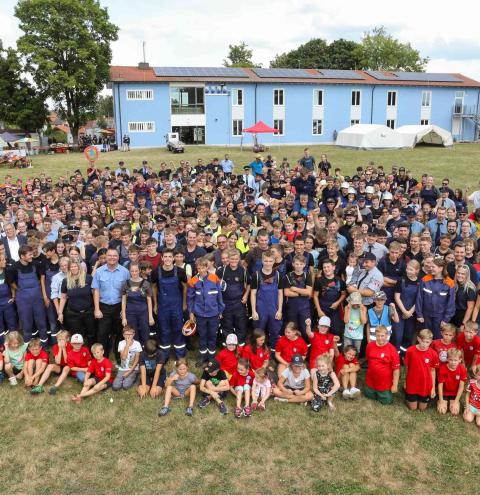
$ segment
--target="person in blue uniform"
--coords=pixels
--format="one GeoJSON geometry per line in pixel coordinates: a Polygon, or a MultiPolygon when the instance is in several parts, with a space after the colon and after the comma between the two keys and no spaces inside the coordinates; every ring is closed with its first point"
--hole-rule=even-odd
{"type": "Polygon", "coordinates": [[[17,317],[15,307],[10,288],[7,282],[6,275],[6,265],[7,263],[5,255],[0,255],[0,346],[3,346],[6,337],[10,331],[15,331],[17,328],[17,317]]]}
{"type": "Polygon", "coordinates": [[[46,258],[40,267],[40,281],[42,290],[42,294],[46,310],[47,320],[47,333],[52,344],[56,344],[56,336],[58,328],[57,317],[57,313],[55,305],[51,298],[51,291],[52,279],[59,271],[59,257],[56,252],[56,245],[52,242],[47,242],[43,248],[46,258]]]}

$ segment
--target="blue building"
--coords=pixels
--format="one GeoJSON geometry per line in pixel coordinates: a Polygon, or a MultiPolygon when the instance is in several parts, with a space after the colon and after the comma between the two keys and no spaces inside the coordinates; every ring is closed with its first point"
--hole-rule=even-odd
{"type": "Polygon", "coordinates": [[[356,123],[385,124],[393,128],[409,124],[434,124],[451,131],[456,141],[477,141],[480,133],[480,82],[459,74],[299,69],[276,69],[151,67],[145,62],[136,67],[111,66],[111,82],[113,93],[117,143],[125,133],[130,136],[132,147],[156,147],[164,145],[166,133],[178,131],[186,144],[240,145],[242,138],[251,143],[251,138],[245,136],[242,130],[261,120],[278,130],[277,134],[261,136],[264,144],[333,144],[337,132],[356,123]]]}

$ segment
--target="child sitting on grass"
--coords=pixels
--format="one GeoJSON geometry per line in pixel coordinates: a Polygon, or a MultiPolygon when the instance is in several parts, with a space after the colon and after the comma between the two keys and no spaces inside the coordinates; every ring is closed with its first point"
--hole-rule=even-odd
{"type": "Polygon", "coordinates": [[[255,372],[255,376],[252,387],[252,403],[251,407],[254,411],[256,410],[265,411],[266,407],[266,402],[270,396],[272,392],[272,385],[270,380],[268,376],[266,368],[260,366],[255,372]]]}
{"type": "Polygon", "coordinates": [[[67,352],[67,365],[70,369],[71,375],[76,378],[79,382],[83,384],[88,367],[92,359],[91,353],[87,346],[84,345],[84,340],[82,334],[73,334],[70,340],[71,350],[67,352]]]}
{"type": "Polygon", "coordinates": [[[248,360],[240,357],[236,370],[231,377],[229,381],[231,393],[236,397],[236,407],[234,413],[235,418],[239,418],[243,415],[247,417],[251,416],[250,399],[251,401],[251,389],[255,376],[253,372],[250,368],[248,360]],[[242,411],[242,400],[244,401],[245,405],[242,411]]]}
{"type": "Polygon", "coordinates": [[[200,408],[204,408],[208,406],[212,399],[216,402],[222,415],[226,415],[228,412],[224,400],[230,387],[225,371],[221,370],[219,362],[215,359],[213,359],[206,366],[202,375],[199,388],[202,393],[203,397],[198,405],[200,408]]]}
{"type": "Polygon", "coordinates": [[[144,345],[144,350],[141,352],[139,360],[140,374],[140,384],[136,390],[141,399],[148,395],[152,398],[158,397],[161,393],[165,384],[166,376],[166,372],[164,366],[164,360],[163,353],[157,346],[157,341],[153,339],[148,339],[144,345]]]}
{"type": "Polygon", "coordinates": [[[35,338],[29,341],[27,353],[25,354],[24,377],[24,381],[25,387],[35,387],[39,382],[47,366],[49,359],[47,352],[42,347],[40,339],[35,338]]]}
{"type": "Polygon", "coordinates": [[[480,428],[480,369],[477,369],[475,373],[474,378],[470,380],[466,390],[465,405],[465,409],[463,417],[466,422],[471,423],[475,420],[476,425],[480,428]]]}
{"type": "Polygon", "coordinates": [[[336,409],[333,403],[333,396],[340,387],[340,383],[337,376],[330,368],[330,360],[328,354],[323,355],[318,357],[316,361],[316,368],[311,369],[311,373],[313,385],[313,398],[311,404],[312,410],[315,412],[319,412],[322,407],[327,404],[330,411],[332,412],[336,409]]]}
{"type": "Polygon", "coordinates": [[[5,372],[9,379],[10,385],[14,386],[18,384],[18,380],[23,379],[24,373],[24,359],[28,344],[24,343],[22,335],[16,331],[11,331],[6,336],[4,345],[5,349],[3,352],[5,372]]]}
{"type": "Polygon", "coordinates": [[[134,339],[135,331],[131,326],[124,326],[123,333],[124,340],[120,341],[118,345],[118,349],[121,362],[116,376],[113,382],[112,389],[115,391],[122,390],[127,390],[133,386],[137,378],[139,358],[142,348],[140,342],[134,339]]]}
{"type": "Polygon", "coordinates": [[[438,374],[438,400],[437,409],[440,414],[445,414],[449,410],[454,417],[460,413],[460,400],[468,377],[466,367],[461,363],[462,357],[462,352],[458,349],[452,348],[447,351],[447,363],[441,363],[438,374]]]}
{"type": "Polygon", "coordinates": [[[189,404],[184,412],[188,416],[193,416],[193,409],[196,393],[196,386],[199,382],[195,374],[189,372],[188,361],[181,357],[176,363],[176,368],[167,379],[165,386],[166,388],[164,405],[159,412],[159,416],[165,416],[171,411],[170,404],[172,396],[177,399],[188,398],[189,404]]]}
{"type": "Polygon", "coordinates": [[[300,354],[305,359],[308,351],[308,347],[304,339],[300,336],[301,334],[297,326],[294,322],[288,322],[284,331],[284,336],[280,337],[275,347],[275,358],[279,362],[277,372],[279,377],[285,369],[289,366],[292,356],[296,354],[300,354]]]}
{"type": "Polygon", "coordinates": [[[110,387],[113,381],[112,368],[112,362],[104,356],[104,349],[102,344],[97,343],[92,345],[91,351],[92,349],[93,358],[88,368],[81,392],[72,397],[72,401],[79,403],[83,398],[91,396],[100,392],[110,387]]]}
{"type": "Polygon", "coordinates": [[[290,364],[281,374],[277,385],[274,389],[275,400],[288,403],[305,403],[305,404],[313,399],[313,395],[311,391],[311,382],[310,375],[307,369],[305,368],[304,359],[299,353],[292,356],[290,364]]]}
{"type": "Polygon", "coordinates": [[[406,378],[404,388],[407,405],[410,410],[418,410],[423,411],[427,408],[428,404],[435,396],[435,390],[436,370],[439,366],[438,354],[430,347],[433,337],[433,333],[428,329],[423,329],[418,333],[417,344],[408,348],[404,360],[406,378]]]}
{"type": "Polygon", "coordinates": [[[336,373],[343,388],[343,398],[348,399],[357,399],[361,393],[357,386],[357,375],[360,368],[357,356],[358,354],[357,349],[352,345],[347,345],[339,355],[336,362],[336,373]]]}
{"type": "Polygon", "coordinates": [[[57,375],[59,375],[53,386],[48,390],[51,395],[55,395],[58,389],[67,377],[70,372],[70,369],[67,364],[67,357],[72,348],[70,341],[70,335],[68,331],[62,330],[57,333],[57,343],[53,345],[53,350],[54,362],[49,364],[46,368],[37,386],[33,387],[31,391],[32,394],[39,394],[44,392],[44,386],[53,371],[57,375]]]}

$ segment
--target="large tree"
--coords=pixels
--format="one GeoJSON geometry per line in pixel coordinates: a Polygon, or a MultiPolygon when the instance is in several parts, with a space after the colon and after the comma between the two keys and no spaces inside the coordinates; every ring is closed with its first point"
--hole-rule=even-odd
{"type": "Polygon", "coordinates": [[[38,87],[54,101],[61,116],[68,121],[75,143],[78,138],[78,130],[94,112],[98,94],[108,80],[112,52],[109,44],[118,38],[118,28],[110,22],[107,9],[101,7],[98,0],[19,0],[15,10],[15,15],[20,21],[20,28],[24,33],[17,42],[18,49],[25,57],[28,69],[38,87]]]}
{"type": "Polygon", "coordinates": [[[329,63],[324,68],[347,70],[358,69],[361,67],[360,51],[360,44],[354,41],[346,40],[341,38],[334,41],[328,45],[327,51],[329,63]]]}
{"type": "Polygon", "coordinates": [[[371,32],[364,33],[361,45],[361,55],[362,63],[361,67],[365,70],[383,70],[390,71],[394,70],[411,71],[424,71],[429,57],[425,58],[421,57],[419,51],[414,49],[409,43],[403,43],[396,39],[387,32],[385,28],[382,26],[374,28],[371,32]]]}
{"type": "Polygon", "coordinates": [[[23,74],[23,67],[20,59],[16,51],[11,48],[4,48],[0,39],[0,120],[9,126],[17,127],[25,131],[37,131],[42,128],[46,120],[47,110],[43,97],[31,83],[26,78],[23,74]]]}
{"type": "Polygon", "coordinates": [[[322,39],[313,39],[291,51],[277,55],[274,60],[270,62],[270,67],[275,68],[329,68],[329,63],[328,46],[326,41],[322,39]]]}
{"type": "Polygon", "coordinates": [[[229,53],[226,60],[225,58],[222,64],[226,67],[260,67],[260,64],[255,64],[252,60],[253,52],[243,40],[240,44],[236,45],[229,45],[229,53]]]}

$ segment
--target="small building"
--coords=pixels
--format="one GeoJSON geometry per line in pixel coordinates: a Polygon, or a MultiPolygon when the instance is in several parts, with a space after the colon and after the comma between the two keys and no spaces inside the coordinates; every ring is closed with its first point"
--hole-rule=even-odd
{"type": "Polygon", "coordinates": [[[405,125],[421,125],[434,124],[450,131],[456,141],[475,141],[479,139],[480,119],[480,82],[459,74],[343,70],[179,67],[150,67],[146,62],[137,66],[112,66],[110,73],[114,102],[115,124],[117,142],[121,142],[123,135],[129,134],[132,147],[163,147],[167,132],[179,132],[181,140],[187,144],[240,145],[243,138],[249,144],[251,137],[244,137],[243,130],[261,120],[278,130],[275,134],[261,136],[264,144],[332,144],[339,131],[355,124],[381,124],[394,128],[405,125]]]}

